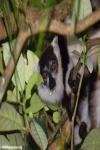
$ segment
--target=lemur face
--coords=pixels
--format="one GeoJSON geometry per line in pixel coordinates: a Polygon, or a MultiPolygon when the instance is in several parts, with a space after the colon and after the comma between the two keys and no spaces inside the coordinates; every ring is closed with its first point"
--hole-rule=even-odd
{"type": "Polygon", "coordinates": [[[43,82],[43,86],[51,90],[52,92],[55,88],[56,84],[56,79],[58,71],[58,62],[56,57],[54,53],[53,52],[53,47],[54,46],[50,45],[43,54],[39,62],[40,70],[40,72],[43,78],[44,84],[43,82]]]}
{"type": "Polygon", "coordinates": [[[43,80],[44,81],[38,88],[38,92],[41,98],[48,103],[57,103],[62,100],[61,99],[63,95],[64,88],[63,84],[62,69],[61,63],[60,52],[59,47],[57,41],[57,37],[56,37],[51,44],[45,51],[42,55],[39,62],[39,69],[41,76],[42,74],[43,80]]]}

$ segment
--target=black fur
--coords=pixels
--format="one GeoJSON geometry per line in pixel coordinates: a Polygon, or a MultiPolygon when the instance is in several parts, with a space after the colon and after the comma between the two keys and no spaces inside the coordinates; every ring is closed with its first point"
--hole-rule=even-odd
{"type": "Polygon", "coordinates": [[[85,137],[86,137],[87,133],[87,124],[84,122],[82,122],[79,129],[79,134],[82,139],[83,141],[85,137]]]}
{"type": "Polygon", "coordinates": [[[53,52],[53,48],[51,44],[48,48],[47,46],[47,48],[42,55],[40,60],[39,63],[40,68],[40,72],[41,74],[45,66],[48,67],[49,67],[49,64],[50,60],[56,60],[57,62],[57,59],[54,53],[53,52]]]}
{"type": "Polygon", "coordinates": [[[60,35],[58,35],[58,44],[60,49],[61,59],[62,63],[63,75],[63,81],[65,87],[65,78],[68,67],[69,61],[69,56],[67,46],[67,41],[65,37],[60,35]]]}
{"type": "MultiPolygon", "coordinates": [[[[65,79],[68,68],[69,60],[69,56],[67,46],[67,41],[66,37],[59,35],[58,36],[58,43],[60,50],[61,58],[63,73],[63,80],[64,88],[66,83],[65,79]]],[[[72,118],[71,102],[70,95],[67,94],[65,90],[64,91],[64,95],[62,101],[63,106],[66,107],[69,118],[70,121],[72,118]]]]}

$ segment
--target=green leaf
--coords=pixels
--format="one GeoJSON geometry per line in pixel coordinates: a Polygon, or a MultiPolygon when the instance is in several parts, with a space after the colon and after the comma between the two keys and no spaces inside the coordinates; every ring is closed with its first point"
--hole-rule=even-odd
{"type": "Polygon", "coordinates": [[[22,2],[18,0],[16,1],[17,0],[12,0],[10,1],[12,8],[16,21],[20,22],[19,21],[19,7],[22,8],[21,5],[22,7],[22,2]]]}
{"type": "Polygon", "coordinates": [[[45,104],[44,110],[47,111],[49,111],[49,106],[48,108],[45,104]]]}
{"type": "Polygon", "coordinates": [[[35,113],[41,110],[45,105],[40,99],[38,95],[35,93],[34,94],[31,99],[30,104],[30,108],[29,106],[26,110],[27,114],[29,112],[35,113]]]}
{"type": "Polygon", "coordinates": [[[61,120],[61,113],[57,111],[53,113],[53,120],[56,124],[57,123],[61,120]]]}
{"type": "MultiPolygon", "coordinates": [[[[38,63],[38,58],[32,51],[28,50],[27,53],[27,57],[28,63],[25,63],[25,59],[22,55],[21,53],[17,66],[16,76],[15,74],[14,76],[16,79],[17,86],[19,90],[20,91],[24,90],[25,86],[25,81],[27,83],[29,79],[33,73],[36,69],[36,67],[38,63]]],[[[15,82],[13,77],[13,79],[14,84],[15,82]]]]}
{"type": "Polygon", "coordinates": [[[42,0],[29,0],[29,4],[33,7],[38,8],[43,8],[44,6],[42,2],[40,1],[42,0]]]}
{"type": "Polygon", "coordinates": [[[50,104],[48,105],[47,103],[48,108],[54,111],[57,111],[58,110],[60,106],[57,104],[50,104]]]}
{"type": "Polygon", "coordinates": [[[80,56],[80,60],[82,64],[86,65],[86,60],[87,58],[84,52],[82,52],[80,56]]]}
{"type": "Polygon", "coordinates": [[[2,105],[0,111],[0,131],[7,131],[20,130],[24,129],[24,125],[23,120],[22,118],[13,106],[7,103],[2,103],[2,105]]]}
{"type": "Polygon", "coordinates": [[[3,57],[5,65],[7,66],[8,63],[11,57],[11,52],[9,47],[9,43],[7,42],[2,44],[3,50],[3,57]]]}
{"type": "MultiPolygon", "coordinates": [[[[25,87],[25,66],[24,59],[22,55],[23,54],[21,54],[18,62],[16,68],[15,73],[13,75],[12,80],[15,86],[17,86],[19,91],[23,91],[25,87]]],[[[13,57],[11,54],[11,50],[10,49],[8,41],[7,43],[4,43],[3,46],[3,56],[6,67],[8,63],[11,58],[12,57],[13,57]]],[[[15,43],[15,40],[11,42],[11,46],[13,50],[13,48],[15,43]]]]}
{"type": "Polygon", "coordinates": [[[77,17],[77,20],[81,20],[87,16],[92,13],[92,9],[90,0],[75,0],[74,2],[73,15],[73,19],[76,19],[77,17]]]}
{"type": "Polygon", "coordinates": [[[90,0],[81,0],[83,1],[79,1],[81,2],[80,5],[80,11],[78,19],[79,20],[85,19],[84,18],[92,13],[92,9],[90,0]]]}
{"type": "MultiPolygon", "coordinates": [[[[44,32],[40,32],[39,35],[37,43],[36,52],[37,56],[39,56],[40,57],[42,53],[43,47],[45,36],[46,33],[44,32]]],[[[48,13],[47,12],[47,14],[48,14],[48,13]]]]}
{"type": "MultiPolygon", "coordinates": [[[[38,62],[38,58],[34,53],[29,50],[27,52],[27,60],[24,58],[22,54],[21,54],[18,62],[16,68],[15,73],[13,75],[12,80],[15,86],[17,86],[18,90],[20,91],[24,91],[25,86],[25,82],[29,82],[28,81],[30,77],[33,73],[34,70],[35,72],[35,67],[37,66],[38,62]],[[28,61],[28,63],[25,62],[28,61]]],[[[8,43],[4,43],[3,46],[3,56],[6,67],[11,57],[11,52],[9,47],[9,43],[7,42],[8,43]]],[[[13,41],[11,43],[13,49],[14,43],[16,41],[13,41]]]]}
{"type": "Polygon", "coordinates": [[[48,7],[53,6],[58,2],[55,0],[47,0],[45,4],[45,7],[48,7]]]}
{"type": "Polygon", "coordinates": [[[12,80],[15,86],[17,86],[17,87],[19,91],[23,91],[25,87],[25,66],[24,59],[21,53],[19,60],[17,64],[16,70],[12,78],[12,80]]]}
{"type": "Polygon", "coordinates": [[[40,74],[36,72],[34,72],[31,76],[26,87],[26,89],[25,98],[28,99],[31,97],[31,93],[32,89],[35,85],[37,86],[41,84],[43,81],[43,80],[40,74]]]}
{"type": "Polygon", "coordinates": [[[88,135],[85,139],[84,142],[81,147],[80,150],[100,150],[100,128],[96,128],[98,129],[93,129],[88,135]]]}
{"type": "Polygon", "coordinates": [[[90,73],[92,73],[93,69],[93,64],[89,58],[88,56],[86,59],[86,65],[90,73]]]}
{"type": "Polygon", "coordinates": [[[3,149],[3,146],[10,146],[10,144],[7,138],[5,137],[7,136],[1,135],[0,136],[0,149],[3,149]]]}
{"type": "Polygon", "coordinates": [[[17,146],[21,146],[21,148],[24,144],[24,140],[21,133],[15,133],[11,134],[8,134],[7,136],[8,142],[9,140],[10,145],[15,146],[13,145],[17,146]]]}
{"type": "Polygon", "coordinates": [[[15,145],[17,149],[18,148],[22,148],[22,147],[24,144],[23,138],[21,134],[22,133],[15,133],[11,134],[6,134],[6,136],[2,135],[0,135],[0,150],[2,147],[2,150],[4,146],[6,148],[7,145],[9,149],[10,147],[10,149],[14,147],[15,145]],[[18,147],[17,148],[17,146],[18,146],[18,147]]]}
{"type": "Polygon", "coordinates": [[[19,91],[23,91],[25,88],[25,82],[29,82],[28,81],[30,77],[33,73],[34,70],[35,72],[35,67],[37,66],[38,62],[38,57],[32,52],[28,50],[27,53],[27,57],[28,63],[25,63],[25,59],[22,55],[21,53],[16,69],[17,70],[15,74],[13,76],[12,80],[15,86],[17,86],[19,91]]]}
{"type": "Polygon", "coordinates": [[[46,134],[40,124],[34,119],[31,123],[30,125],[31,127],[31,133],[30,133],[32,137],[37,144],[42,150],[46,150],[48,143],[47,137],[46,134]]]}
{"type": "Polygon", "coordinates": [[[15,103],[19,103],[20,101],[20,97],[19,92],[16,91],[16,89],[15,89],[12,91],[8,90],[7,93],[7,101],[15,103]],[[15,93],[17,92],[17,94],[15,93]]]}
{"type": "Polygon", "coordinates": [[[31,51],[29,49],[27,52],[27,58],[28,62],[29,63],[25,64],[25,80],[27,83],[30,77],[33,73],[33,70],[35,73],[37,65],[39,60],[37,56],[35,55],[36,54],[31,51]]]}
{"type": "Polygon", "coordinates": [[[7,93],[7,101],[12,102],[16,102],[16,95],[14,95],[14,93],[12,91],[8,90],[7,93]]]}

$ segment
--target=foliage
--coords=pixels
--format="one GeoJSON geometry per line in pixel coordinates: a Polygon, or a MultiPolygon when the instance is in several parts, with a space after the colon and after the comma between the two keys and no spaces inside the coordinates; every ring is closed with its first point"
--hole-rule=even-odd
{"type": "Polygon", "coordinates": [[[29,0],[30,5],[37,8],[46,8],[51,7],[55,5],[61,1],[62,0],[48,0],[44,2],[43,2],[40,0],[34,1],[36,0],[29,0]]]}
{"type": "Polygon", "coordinates": [[[89,134],[84,141],[84,142],[81,147],[80,150],[99,150],[100,148],[100,128],[96,128],[98,129],[93,129],[89,134]]]}
{"type": "MultiPolygon", "coordinates": [[[[36,149],[37,147],[41,148],[39,149],[46,150],[53,141],[56,146],[54,148],[63,150],[66,142],[68,144],[70,137],[71,133],[70,124],[67,118],[67,116],[63,123],[63,116],[66,110],[62,106],[45,104],[40,98],[37,93],[36,89],[43,81],[42,77],[38,72],[38,67],[37,65],[39,60],[38,56],[40,56],[42,52],[43,43],[45,42],[45,37],[46,33],[40,33],[37,35],[32,37],[32,42],[36,44],[34,49],[27,44],[27,49],[23,48],[15,70],[9,83],[9,85],[0,108],[0,148],[3,148],[3,146],[8,146],[25,147],[30,146],[29,150],[34,148],[34,144],[36,149]],[[31,143],[31,139],[32,137],[32,145],[31,143]],[[34,140],[37,146],[33,142],[34,140]],[[30,136],[30,138],[27,137],[30,136]]],[[[19,18],[19,12],[22,11],[24,15],[27,14],[26,7],[23,0],[16,0],[4,1],[2,0],[0,7],[0,15],[8,19],[4,19],[5,27],[8,34],[8,38],[6,41],[2,41],[0,47],[0,78],[1,78],[11,58],[16,59],[13,55],[14,47],[15,46],[17,37],[15,36],[11,36],[10,24],[9,15],[9,11],[13,13],[15,18],[18,26],[19,18]]],[[[92,12],[91,3],[90,5],[90,0],[82,0],[84,1],[75,0],[72,14],[73,18],[73,21],[78,20],[82,20],[86,16],[92,12]]],[[[82,48],[80,53],[76,48],[74,52],[80,59],[82,64],[84,64],[88,69],[91,73],[93,70],[93,65],[89,58],[90,53],[86,49],[86,42],[84,37],[88,37],[86,33],[85,36],[77,40],[82,44],[83,50],[82,48]]],[[[98,150],[100,145],[99,142],[100,130],[96,129],[91,132],[86,138],[81,148],[83,150],[89,149],[93,149],[94,146],[98,150]],[[90,145],[93,141],[93,145],[90,145]]],[[[39,0],[30,0],[28,5],[39,9],[43,8],[48,10],[46,11],[49,12],[49,8],[53,7],[62,0],[49,0],[45,1],[39,0]]]]}

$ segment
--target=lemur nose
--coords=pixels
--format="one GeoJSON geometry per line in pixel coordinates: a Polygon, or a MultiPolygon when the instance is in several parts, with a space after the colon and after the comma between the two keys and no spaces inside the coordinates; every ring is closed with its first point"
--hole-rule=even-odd
{"type": "Polygon", "coordinates": [[[49,79],[49,86],[50,90],[53,90],[55,88],[56,84],[55,80],[51,77],[49,79]]]}

